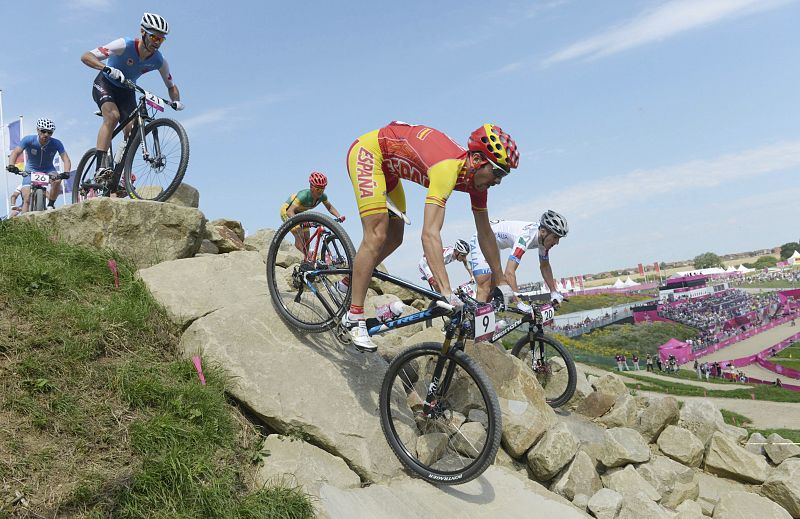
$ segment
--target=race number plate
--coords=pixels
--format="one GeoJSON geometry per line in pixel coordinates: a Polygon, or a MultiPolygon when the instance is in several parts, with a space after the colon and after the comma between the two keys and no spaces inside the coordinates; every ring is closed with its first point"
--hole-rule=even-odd
{"type": "Polygon", "coordinates": [[[46,173],[39,173],[35,172],[31,174],[31,183],[34,185],[48,185],[50,181],[50,176],[46,173]]]}
{"type": "Polygon", "coordinates": [[[155,95],[148,92],[145,96],[146,102],[148,105],[158,111],[165,111],[165,105],[162,99],[155,95]]]}
{"type": "Polygon", "coordinates": [[[495,331],[495,316],[493,308],[490,304],[476,309],[474,327],[475,333],[475,341],[477,342],[483,340],[491,339],[491,338],[495,331]]]}
{"type": "Polygon", "coordinates": [[[546,304],[540,307],[540,311],[542,315],[543,324],[545,325],[549,324],[553,322],[555,313],[555,309],[549,304],[546,304]]]}

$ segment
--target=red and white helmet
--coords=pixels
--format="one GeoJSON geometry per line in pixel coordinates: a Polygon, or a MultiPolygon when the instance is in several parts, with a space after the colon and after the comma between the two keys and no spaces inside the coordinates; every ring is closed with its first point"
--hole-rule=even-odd
{"type": "Polygon", "coordinates": [[[147,31],[157,31],[165,35],[169,33],[169,26],[166,20],[160,15],[153,13],[144,13],[141,22],[141,27],[147,31]]]}
{"type": "Polygon", "coordinates": [[[519,153],[515,141],[498,126],[487,123],[472,132],[469,138],[468,147],[469,151],[475,151],[482,152],[487,158],[501,167],[507,172],[514,168],[517,168],[519,163],[519,153]]]}
{"type": "Polygon", "coordinates": [[[316,187],[326,187],[328,182],[327,178],[324,174],[320,172],[315,171],[310,174],[309,180],[309,185],[316,187]]]}

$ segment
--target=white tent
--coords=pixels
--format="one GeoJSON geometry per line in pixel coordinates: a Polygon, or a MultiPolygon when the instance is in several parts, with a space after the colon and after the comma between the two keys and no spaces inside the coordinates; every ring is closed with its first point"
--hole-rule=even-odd
{"type": "Polygon", "coordinates": [[[787,259],[788,264],[793,265],[796,263],[800,262],[800,253],[796,249],[793,254],[788,258],[787,259]]]}
{"type": "Polygon", "coordinates": [[[619,279],[618,277],[613,286],[613,288],[623,288],[626,286],[624,282],[622,282],[620,278],[619,279]]]}
{"type": "Polygon", "coordinates": [[[730,273],[737,272],[737,269],[731,265],[732,266],[728,266],[727,270],[726,268],[725,271],[726,273],[730,273]]]}
{"type": "Polygon", "coordinates": [[[624,284],[626,287],[635,286],[640,284],[632,280],[630,276],[627,276],[629,277],[625,280],[624,284]]]}
{"type": "Polygon", "coordinates": [[[743,266],[745,265],[740,265],[737,269],[737,271],[744,273],[751,272],[755,269],[749,269],[745,267],[743,266]]]}

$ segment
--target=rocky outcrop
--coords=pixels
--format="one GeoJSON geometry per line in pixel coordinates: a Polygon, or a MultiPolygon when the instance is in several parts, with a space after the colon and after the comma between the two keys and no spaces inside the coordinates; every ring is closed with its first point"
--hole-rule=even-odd
{"type": "Polygon", "coordinates": [[[723,495],[714,509],[712,519],[737,519],[749,517],[763,519],[790,519],[791,517],[788,512],[777,504],[757,494],[748,492],[730,492],[723,495]]]}
{"type": "Polygon", "coordinates": [[[110,249],[127,258],[140,268],[176,259],[193,257],[200,246],[205,228],[205,218],[199,210],[171,204],[124,199],[113,199],[104,197],[62,207],[52,211],[27,213],[19,217],[29,219],[46,229],[50,234],[70,244],[98,249],[110,249]]]}
{"type": "Polygon", "coordinates": [[[633,425],[636,419],[638,409],[635,398],[626,393],[618,397],[610,411],[596,420],[608,428],[621,427],[629,427],[633,425]]]}
{"type": "Polygon", "coordinates": [[[165,202],[185,207],[198,208],[200,195],[198,190],[192,186],[184,182],[182,182],[171,197],[165,202]]]}
{"type": "Polygon", "coordinates": [[[596,519],[615,519],[622,505],[623,497],[620,493],[607,488],[603,488],[595,493],[589,500],[587,506],[596,519]]]}
{"type": "Polygon", "coordinates": [[[538,481],[548,481],[568,463],[572,460],[577,451],[579,445],[566,424],[558,423],[544,434],[542,438],[527,454],[528,465],[538,481]]]}
{"type": "Polygon", "coordinates": [[[649,462],[639,465],[636,470],[661,496],[660,504],[668,508],[674,509],[682,502],[696,499],[699,495],[699,482],[695,472],[690,468],[663,456],[654,456],[649,462]]]}
{"type": "Polygon", "coordinates": [[[611,429],[605,432],[605,442],[597,444],[592,444],[586,447],[594,457],[607,468],[620,467],[629,464],[647,462],[650,458],[651,452],[641,435],[633,429],[620,427],[611,429]]]}
{"type": "Polygon", "coordinates": [[[800,459],[794,458],[788,458],[775,469],[771,473],[761,488],[761,493],[765,496],[784,507],[793,517],[800,517],[800,459]]]}
{"type": "Polygon", "coordinates": [[[659,398],[642,398],[643,408],[638,413],[632,427],[640,433],[648,443],[653,443],[667,426],[678,423],[680,411],[678,401],[673,397],[668,396],[659,398]]]}
{"type": "Polygon", "coordinates": [[[786,459],[800,456],[800,448],[797,444],[786,439],[776,433],[771,433],[766,439],[766,445],[764,445],[764,449],[768,457],[774,464],[779,465],[786,459]]]}
{"type": "Polygon", "coordinates": [[[653,486],[640,475],[632,465],[609,470],[601,476],[601,480],[605,488],[611,489],[621,494],[623,498],[635,496],[639,494],[643,494],[649,499],[656,502],[660,500],[662,496],[653,486]]]}
{"type": "Polygon", "coordinates": [[[660,450],[667,456],[684,465],[691,467],[699,467],[702,461],[704,453],[704,447],[701,441],[690,431],[676,426],[671,425],[666,427],[662,433],[658,437],[657,444],[660,450]]]}
{"type": "Polygon", "coordinates": [[[709,472],[742,482],[759,484],[764,482],[767,477],[767,462],[763,457],[753,454],[737,444],[731,439],[719,432],[714,432],[706,449],[704,468],[709,472]]]}
{"type": "Polygon", "coordinates": [[[244,237],[244,230],[240,222],[226,219],[217,219],[208,223],[207,228],[207,235],[204,237],[217,246],[220,253],[239,251],[245,250],[244,237]]]}
{"type": "Polygon", "coordinates": [[[599,476],[595,468],[595,464],[590,456],[583,451],[579,450],[571,462],[553,481],[550,487],[550,490],[560,495],[565,497],[571,501],[579,494],[593,494],[600,490],[603,486],[599,476]]]}
{"type": "Polygon", "coordinates": [[[608,373],[595,380],[592,384],[597,392],[614,396],[615,398],[628,393],[628,391],[622,379],[616,375],[611,373],[608,373]]]}

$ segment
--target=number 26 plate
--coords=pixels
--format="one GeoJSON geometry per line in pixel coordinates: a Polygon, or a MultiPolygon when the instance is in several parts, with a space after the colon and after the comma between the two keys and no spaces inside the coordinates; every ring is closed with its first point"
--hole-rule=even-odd
{"type": "Polygon", "coordinates": [[[491,305],[486,305],[476,310],[475,315],[474,329],[475,331],[475,342],[491,338],[495,331],[495,314],[491,305]]]}

